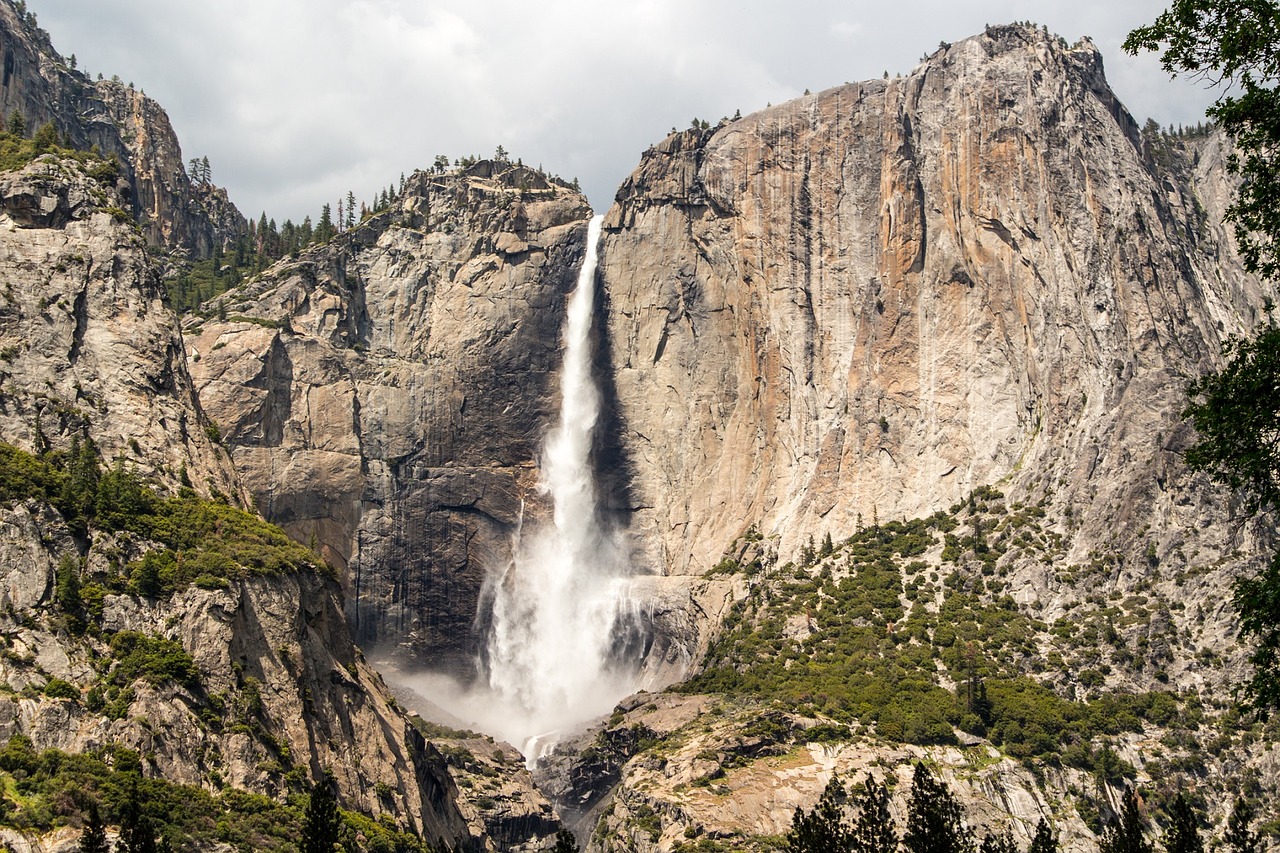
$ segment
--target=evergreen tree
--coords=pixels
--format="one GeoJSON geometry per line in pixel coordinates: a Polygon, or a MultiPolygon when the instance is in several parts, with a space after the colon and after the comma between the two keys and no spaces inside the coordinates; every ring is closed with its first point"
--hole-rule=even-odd
{"type": "Polygon", "coordinates": [[[1043,817],[1038,823],[1035,834],[1027,853],[1058,853],[1058,835],[1043,817]]]}
{"type": "Polygon", "coordinates": [[[21,138],[25,138],[26,134],[26,122],[24,117],[21,112],[15,109],[9,116],[7,124],[7,130],[11,135],[21,138]]]}
{"type": "Polygon", "coordinates": [[[1099,853],[1154,853],[1151,843],[1145,838],[1135,789],[1130,788],[1126,791],[1119,815],[1105,828],[1099,847],[1099,853]]]}
{"type": "MultiPolygon", "coordinates": [[[[1231,139],[1228,169],[1239,176],[1235,198],[1223,217],[1234,224],[1244,269],[1266,279],[1280,276],[1280,118],[1280,65],[1276,60],[1280,44],[1280,10],[1274,0],[1176,0],[1151,24],[1131,31],[1123,45],[1127,52],[1159,51],[1164,70],[1200,77],[1222,87],[1218,98],[1206,112],[1231,139]]],[[[1236,339],[1223,348],[1228,361],[1222,372],[1202,377],[1189,388],[1190,405],[1183,415],[1190,417],[1200,438],[1185,455],[1191,469],[1209,472],[1219,482],[1242,491],[1250,514],[1280,509],[1280,464],[1274,439],[1280,419],[1280,398],[1275,383],[1280,363],[1280,332],[1272,318],[1252,341],[1236,339]]],[[[1240,636],[1255,644],[1250,657],[1254,672],[1242,691],[1248,705],[1261,710],[1280,706],[1280,552],[1255,576],[1237,579],[1233,603],[1240,616],[1240,636]]]]}
{"type": "Polygon", "coordinates": [[[851,831],[849,849],[853,853],[895,853],[898,845],[897,827],[889,811],[890,796],[884,783],[875,781],[868,775],[859,789],[855,802],[858,812],[851,831]]]}
{"type": "Polygon", "coordinates": [[[846,797],[846,792],[838,777],[833,775],[826,787],[818,803],[810,813],[797,806],[791,828],[786,839],[788,853],[844,853],[850,849],[851,832],[843,817],[842,804],[846,797]]]}
{"type": "Polygon", "coordinates": [[[105,828],[97,803],[91,803],[88,818],[77,848],[78,853],[109,853],[110,849],[105,832],[105,828]]]}
{"type": "Polygon", "coordinates": [[[980,853],[1018,853],[1018,849],[1011,836],[1006,831],[994,834],[985,834],[979,849],[980,853]]]}
{"type": "Polygon", "coordinates": [[[69,617],[73,629],[80,627],[79,618],[84,605],[81,595],[80,563],[79,559],[68,554],[62,557],[55,575],[55,600],[60,610],[69,617]]]}
{"type": "Polygon", "coordinates": [[[1254,816],[1254,810],[1242,797],[1238,797],[1234,804],[1223,839],[1231,853],[1261,853],[1261,835],[1249,828],[1254,816]]]}
{"type": "Polygon", "coordinates": [[[963,813],[959,804],[946,785],[932,775],[923,763],[916,763],[908,808],[907,828],[902,845],[911,853],[972,853],[974,846],[972,834],[963,824],[963,813]]]}
{"type": "Polygon", "coordinates": [[[356,203],[353,191],[348,191],[346,199],[346,217],[344,221],[346,230],[353,228],[356,222],[355,213],[355,205],[356,203]]]}
{"type": "Polygon", "coordinates": [[[93,515],[98,487],[101,475],[96,445],[91,438],[86,438],[82,444],[79,438],[74,436],[67,459],[67,478],[64,482],[59,499],[59,508],[73,525],[82,528],[86,521],[93,515]]]}
{"type": "Polygon", "coordinates": [[[566,829],[562,829],[557,832],[554,846],[550,850],[554,853],[580,853],[581,848],[577,844],[576,839],[572,832],[566,829]]]}
{"type": "Polygon", "coordinates": [[[301,853],[333,853],[334,846],[340,842],[342,822],[333,789],[334,781],[332,774],[325,770],[312,788],[306,814],[299,848],[301,853]]]}
{"type": "Polygon", "coordinates": [[[44,153],[59,147],[60,141],[59,135],[52,121],[48,121],[39,128],[33,138],[34,148],[37,153],[44,153]]]}
{"type": "Polygon", "coordinates": [[[1167,853],[1204,853],[1204,845],[1199,833],[1198,819],[1184,793],[1179,792],[1170,808],[1170,823],[1163,834],[1163,843],[1167,853]]]}
{"type": "Polygon", "coordinates": [[[137,780],[131,778],[126,795],[126,799],[120,811],[120,843],[116,849],[121,853],[158,853],[154,827],[144,812],[139,798],[137,780]]]}
{"type": "Polygon", "coordinates": [[[322,208],[321,216],[314,233],[315,242],[320,243],[324,243],[330,240],[334,235],[334,227],[330,205],[326,203],[322,208]]]}

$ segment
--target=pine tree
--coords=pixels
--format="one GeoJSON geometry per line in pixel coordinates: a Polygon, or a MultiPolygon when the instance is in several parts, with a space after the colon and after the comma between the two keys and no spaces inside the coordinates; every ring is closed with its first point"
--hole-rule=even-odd
{"type": "Polygon", "coordinates": [[[1152,845],[1144,836],[1142,820],[1140,815],[1136,790],[1131,788],[1126,791],[1119,815],[1105,828],[1099,847],[1099,853],[1154,853],[1152,845]]]}
{"type": "Polygon", "coordinates": [[[1204,853],[1204,845],[1199,833],[1197,817],[1184,793],[1179,792],[1170,809],[1170,823],[1163,836],[1163,842],[1167,853],[1204,853]]]}
{"type": "Polygon", "coordinates": [[[356,220],[355,208],[356,200],[352,191],[348,191],[346,199],[346,209],[345,228],[348,230],[354,227],[356,220]]]}
{"type": "Polygon", "coordinates": [[[791,829],[786,838],[788,853],[844,853],[850,849],[851,832],[843,817],[842,804],[846,797],[846,792],[838,777],[833,775],[829,781],[818,803],[811,812],[806,812],[798,806],[795,812],[791,829]]]}
{"type": "Polygon", "coordinates": [[[306,814],[299,848],[301,853],[333,853],[334,846],[340,842],[342,822],[333,789],[334,781],[332,774],[325,770],[312,788],[306,814]]]}
{"type": "Polygon", "coordinates": [[[330,205],[326,203],[322,208],[321,216],[314,233],[316,243],[324,243],[330,240],[334,235],[334,227],[330,205]]]}
{"type": "Polygon", "coordinates": [[[1058,838],[1056,833],[1050,825],[1042,818],[1038,822],[1035,834],[1027,853],[1058,853],[1058,838]]]}
{"type": "Polygon", "coordinates": [[[15,109],[9,116],[7,124],[7,130],[11,135],[21,138],[25,138],[26,134],[26,122],[24,117],[21,112],[15,109]]]}
{"type": "Polygon", "coordinates": [[[80,560],[66,553],[61,559],[55,577],[55,601],[60,609],[70,617],[77,618],[82,609],[83,603],[81,595],[80,560]]]}
{"type": "Polygon", "coordinates": [[[78,853],[109,853],[110,848],[106,837],[104,824],[98,807],[96,803],[91,803],[89,811],[89,815],[77,849],[78,853]]]}
{"type": "Polygon", "coordinates": [[[859,788],[855,803],[859,812],[851,830],[849,849],[853,853],[895,853],[898,845],[897,827],[889,811],[890,796],[884,783],[874,781],[869,775],[859,788]]]}
{"type": "Polygon", "coordinates": [[[33,138],[34,148],[37,153],[41,153],[48,152],[60,146],[60,137],[52,121],[48,121],[39,128],[33,138]]]}
{"type": "Polygon", "coordinates": [[[1011,836],[1006,831],[994,834],[985,834],[979,849],[980,853],[1018,853],[1018,849],[1011,836]]]}
{"type": "Polygon", "coordinates": [[[150,820],[143,811],[138,792],[136,779],[131,779],[127,792],[126,800],[120,810],[120,842],[117,849],[121,853],[158,853],[154,828],[150,820]]]}
{"type": "Polygon", "coordinates": [[[916,763],[908,808],[907,830],[903,838],[903,847],[911,853],[972,853],[974,846],[972,834],[963,824],[963,814],[959,804],[945,784],[933,776],[923,763],[916,763]]]}
{"type": "Polygon", "coordinates": [[[555,844],[551,849],[552,853],[580,853],[581,848],[577,844],[576,839],[572,832],[566,829],[562,829],[557,832],[555,844]]]}
{"type": "Polygon", "coordinates": [[[1254,816],[1254,809],[1242,798],[1237,798],[1228,821],[1227,829],[1223,837],[1231,853],[1261,853],[1261,835],[1249,828],[1254,816]]]}

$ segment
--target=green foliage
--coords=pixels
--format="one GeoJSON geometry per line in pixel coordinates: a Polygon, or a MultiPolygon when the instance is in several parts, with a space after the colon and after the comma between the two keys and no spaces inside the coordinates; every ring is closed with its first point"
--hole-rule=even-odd
{"type": "Polygon", "coordinates": [[[902,846],[909,853],[973,853],[974,845],[972,834],[964,825],[962,808],[945,783],[939,780],[921,763],[916,763],[908,806],[907,827],[902,840],[902,846]]]}
{"type": "Polygon", "coordinates": [[[83,626],[82,618],[84,606],[80,576],[80,561],[70,555],[63,555],[55,574],[55,583],[54,600],[56,605],[69,619],[73,631],[79,631],[83,626]]]}
{"type": "MultiPolygon", "coordinates": [[[[142,779],[139,754],[112,744],[83,754],[70,754],[55,750],[36,752],[28,738],[16,734],[0,747],[0,786],[15,795],[20,807],[0,810],[0,825],[46,832],[56,827],[84,821],[89,837],[95,824],[120,826],[122,837],[144,845],[148,827],[156,849],[193,850],[222,846],[245,853],[298,853],[306,798],[298,793],[285,802],[232,788],[215,795],[198,786],[180,785],[160,779],[142,779]]],[[[421,839],[359,813],[339,810],[339,833],[342,838],[364,837],[361,849],[375,853],[427,853],[431,849],[421,839]]],[[[80,849],[98,853],[102,849],[82,842],[80,849]]]]}
{"type": "MultiPolygon", "coordinates": [[[[1102,736],[1141,730],[1142,722],[1167,723],[1178,714],[1178,702],[1169,694],[1098,696],[1087,702],[1066,700],[1025,674],[1025,657],[1039,630],[1009,597],[987,602],[969,588],[961,573],[946,585],[936,611],[922,605],[925,564],[915,560],[958,526],[951,515],[936,515],[929,519],[870,526],[837,546],[814,567],[793,572],[789,563],[732,609],[702,671],[680,689],[751,697],[778,702],[803,714],[828,716],[842,725],[856,721],[874,725],[880,738],[923,744],[953,743],[956,728],[988,737],[1013,757],[1065,762],[1114,780],[1134,772],[1105,748],[1097,753],[1090,743],[1102,736]],[[940,665],[958,686],[955,694],[938,685],[940,665]]],[[[992,489],[977,489],[970,497],[970,526],[987,529],[991,538],[1009,537],[1014,528],[1029,533],[1034,514],[1023,508],[994,520],[977,514],[1005,512],[997,503],[1004,497],[992,489]]]]}
{"type": "Polygon", "coordinates": [[[896,853],[898,846],[897,828],[889,810],[890,796],[886,786],[868,776],[858,790],[855,802],[857,813],[850,836],[850,849],[856,853],[896,853]]]}
{"type": "MultiPolygon", "coordinates": [[[[288,538],[284,532],[255,515],[220,502],[201,498],[187,488],[174,497],[161,497],[139,477],[135,469],[119,460],[111,469],[100,473],[94,443],[75,441],[67,454],[49,453],[39,458],[0,441],[0,502],[34,499],[56,506],[73,530],[99,529],[130,533],[161,546],[126,566],[128,588],[141,595],[166,596],[201,578],[203,588],[216,588],[251,575],[272,575],[310,570],[322,564],[313,552],[288,538]]],[[[77,567],[64,561],[59,568],[55,599],[64,612],[79,617],[78,597],[89,611],[100,610],[101,595],[95,590],[96,609],[89,601],[77,567]]]]}
{"type": "Polygon", "coordinates": [[[557,832],[554,846],[551,849],[552,853],[580,853],[581,849],[577,843],[573,833],[566,829],[562,829],[557,832]]]}
{"type": "Polygon", "coordinates": [[[846,798],[846,792],[838,777],[833,774],[817,804],[809,813],[797,806],[786,840],[786,853],[840,853],[849,849],[851,830],[844,818],[842,806],[846,798]]]}
{"type": "Polygon", "coordinates": [[[1011,836],[1006,832],[992,833],[985,834],[979,848],[979,853],[1019,853],[1018,849],[1011,836]]]}
{"type": "Polygon", "coordinates": [[[1120,813],[1105,827],[1099,847],[1099,853],[1154,853],[1152,845],[1146,838],[1138,804],[1136,790],[1131,788],[1126,790],[1120,813]]]}
{"type": "Polygon", "coordinates": [[[1048,822],[1042,818],[1038,821],[1035,833],[1027,853],[1057,853],[1059,845],[1058,835],[1048,822]]]}
{"type": "Polygon", "coordinates": [[[1223,839],[1230,853],[1261,853],[1261,835],[1250,827],[1255,816],[1253,809],[1243,797],[1237,797],[1234,804],[1223,839]]]}
{"type": "Polygon", "coordinates": [[[80,691],[76,686],[62,679],[54,677],[50,679],[44,688],[45,695],[53,698],[80,699],[80,691]]]}
{"type": "Polygon", "coordinates": [[[1192,382],[1188,390],[1190,402],[1182,415],[1190,419],[1198,434],[1198,441],[1185,455],[1192,468],[1210,473],[1214,478],[1233,489],[1241,490],[1249,513],[1280,505],[1280,448],[1275,440],[1276,423],[1280,407],[1280,327],[1269,326],[1253,339],[1236,339],[1225,345],[1222,351],[1228,362],[1222,371],[1192,382]]]}
{"type": "Polygon", "coordinates": [[[130,777],[127,784],[125,801],[119,809],[120,833],[120,850],[124,853],[157,853],[157,839],[156,830],[151,819],[143,810],[139,796],[137,778],[130,777]]]}
{"type": "Polygon", "coordinates": [[[56,130],[50,122],[42,126],[31,140],[25,137],[25,124],[20,113],[15,112],[10,115],[7,131],[0,131],[0,172],[20,169],[40,156],[51,154],[61,159],[70,159],[86,165],[89,177],[104,183],[106,175],[111,172],[110,184],[114,182],[120,166],[116,161],[104,159],[97,153],[62,147],[56,130]],[[22,125],[15,130],[15,120],[22,125]]]}
{"type": "Polygon", "coordinates": [[[1228,166],[1242,178],[1236,201],[1228,210],[1227,219],[1234,222],[1247,269],[1271,279],[1280,272],[1280,201],[1273,190],[1280,182],[1280,122],[1280,7],[1268,0],[1177,0],[1150,25],[1132,30],[1124,44],[1125,50],[1135,54],[1142,51],[1161,52],[1161,65],[1172,74],[1185,73],[1222,86],[1223,93],[1207,112],[1231,138],[1236,148],[1228,166]]]}
{"type": "Polygon", "coordinates": [[[111,683],[122,687],[142,678],[157,687],[171,681],[192,690],[199,688],[199,673],[192,658],[179,643],[159,637],[150,636],[134,631],[122,631],[115,634],[110,641],[110,649],[116,662],[109,676],[111,683]]]}
{"type": "Polygon", "coordinates": [[[106,836],[104,823],[101,816],[99,807],[96,802],[91,802],[85,828],[77,848],[78,853],[109,853],[110,849],[106,836]]]}
{"type": "Polygon", "coordinates": [[[334,782],[332,775],[326,770],[316,782],[311,791],[305,815],[300,844],[300,853],[334,853],[334,847],[340,842],[342,824],[333,790],[334,782]]]}
{"type": "Polygon", "coordinates": [[[1179,791],[1170,809],[1170,821],[1164,833],[1163,842],[1166,853],[1204,853],[1204,845],[1199,833],[1198,819],[1184,793],[1179,791]]]}
{"type": "MultiPolygon", "coordinates": [[[[1280,414],[1280,329],[1272,324],[1251,340],[1240,339],[1229,342],[1223,349],[1228,362],[1221,372],[1203,377],[1189,385],[1190,403],[1184,413],[1197,429],[1198,441],[1185,455],[1191,468],[1208,472],[1215,479],[1243,495],[1249,513],[1280,507],[1280,447],[1275,440],[1280,414]]],[[[1259,710],[1280,705],[1280,552],[1255,576],[1237,579],[1233,603],[1241,616],[1240,635],[1255,643],[1250,659],[1255,671],[1243,690],[1247,702],[1259,710]]]]}
{"type": "MultiPolygon", "coordinates": [[[[1246,269],[1268,279],[1280,274],[1280,176],[1280,7],[1274,0],[1176,0],[1153,24],[1133,30],[1124,44],[1127,52],[1160,51],[1162,66],[1171,73],[1187,73],[1223,86],[1221,96],[1207,112],[1231,138],[1235,146],[1227,165],[1241,177],[1235,200],[1225,215],[1233,222],[1246,269]]],[[[1269,324],[1253,341],[1237,340],[1227,345],[1228,364],[1221,372],[1192,383],[1188,412],[1201,438],[1186,456],[1192,467],[1209,471],[1226,484],[1243,491],[1249,510],[1280,507],[1280,459],[1274,445],[1280,422],[1280,398],[1275,381],[1280,371],[1280,330],[1269,324]]],[[[1244,689],[1245,699],[1260,712],[1280,705],[1280,571],[1274,563],[1262,574],[1238,582],[1234,603],[1241,616],[1241,636],[1257,642],[1251,658],[1255,673],[1244,689]]]]}

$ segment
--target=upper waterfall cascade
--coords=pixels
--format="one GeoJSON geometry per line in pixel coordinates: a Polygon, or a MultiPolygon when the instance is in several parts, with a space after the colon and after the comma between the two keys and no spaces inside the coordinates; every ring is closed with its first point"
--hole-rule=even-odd
{"type": "Polygon", "coordinates": [[[510,564],[494,579],[491,629],[487,647],[488,684],[498,704],[496,731],[514,744],[522,746],[531,765],[542,751],[554,746],[555,732],[609,710],[618,699],[634,690],[634,669],[611,654],[619,633],[634,616],[628,580],[631,571],[625,550],[616,533],[601,519],[591,458],[592,442],[601,413],[601,396],[592,368],[592,327],[598,242],[603,218],[597,215],[590,222],[584,261],[567,307],[559,421],[547,437],[542,462],[540,487],[550,496],[554,508],[553,523],[518,535],[510,564]]]}

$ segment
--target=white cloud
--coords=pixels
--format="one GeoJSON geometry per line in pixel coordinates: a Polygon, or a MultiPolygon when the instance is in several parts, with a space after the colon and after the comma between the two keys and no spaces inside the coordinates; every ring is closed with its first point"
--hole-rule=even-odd
{"type": "Polygon", "coordinates": [[[605,207],[643,149],[696,116],[710,120],[848,81],[907,71],[941,40],[953,41],[979,32],[984,24],[1032,18],[1072,40],[1089,33],[1102,48],[1114,87],[1140,120],[1151,114],[1164,124],[1197,121],[1209,97],[1190,82],[1169,82],[1152,57],[1132,59],[1118,52],[1125,32],[1159,14],[1165,0],[1080,0],[1068,8],[1053,0],[970,0],[943,5],[925,0],[903,0],[889,8],[869,0],[813,0],[785,5],[761,0],[641,0],[617,5],[575,0],[538,4],[493,0],[226,0],[215,3],[162,0],[27,0],[62,52],[77,54],[82,67],[134,81],[169,110],[188,156],[209,155],[216,176],[246,213],[298,219],[351,190],[366,198],[412,169],[429,165],[435,155],[489,154],[500,143],[514,155],[568,177],[579,176],[596,207],[605,207]]]}

